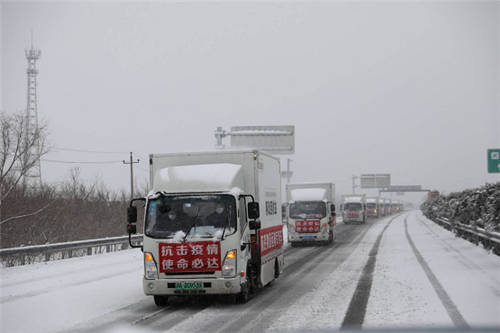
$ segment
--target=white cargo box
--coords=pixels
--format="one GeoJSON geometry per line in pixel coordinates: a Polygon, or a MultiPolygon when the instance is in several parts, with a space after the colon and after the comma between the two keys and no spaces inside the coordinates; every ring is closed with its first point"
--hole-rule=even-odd
{"type": "Polygon", "coordinates": [[[237,194],[248,194],[253,195],[255,199],[260,205],[261,227],[265,228],[282,224],[281,217],[281,192],[280,163],[279,159],[263,152],[250,150],[242,151],[224,151],[166,154],[150,154],[150,180],[153,192],[180,193],[230,192],[237,194]]]}
{"type": "Polygon", "coordinates": [[[335,185],[332,183],[302,183],[298,184],[287,184],[286,188],[287,198],[287,202],[300,201],[322,201],[333,202],[334,198],[335,190],[335,185]]]}

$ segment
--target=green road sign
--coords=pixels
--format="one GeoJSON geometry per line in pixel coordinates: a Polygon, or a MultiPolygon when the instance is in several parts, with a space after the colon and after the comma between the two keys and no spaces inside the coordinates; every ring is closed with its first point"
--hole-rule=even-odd
{"type": "Polygon", "coordinates": [[[488,173],[500,173],[500,149],[488,149],[488,173]]]}

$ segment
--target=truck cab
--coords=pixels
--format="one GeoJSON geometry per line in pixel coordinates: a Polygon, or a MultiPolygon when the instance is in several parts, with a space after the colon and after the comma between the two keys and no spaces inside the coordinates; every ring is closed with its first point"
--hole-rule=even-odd
{"type": "Polygon", "coordinates": [[[342,200],[343,202],[343,208],[342,215],[344,224],[355,222],[366,223],[367,216],[366,205],[366,200],[364,195],[351,195],[347,196],[343,196],[342,200]]]}
{"type": "Polygon", "coordinates": [[[369,217],[373,217],[377,218],[377,217],[381,216],[381,209],[380,198],[376,197],[370,197],[366,199],[366,204],[367,216],[369,217]]]}
{"type": "Polygon", "coordinates": [[[331,183],[309,183],[305,184],[287,184],[288,210],[288,219],[289,225],[288,236],[292,246],[296,246],[300,243],[305,243],[316,242],[326,244],[332,244],[335,238],[336,215],[335,206],[332,201],[335,186],[331,183]]]}

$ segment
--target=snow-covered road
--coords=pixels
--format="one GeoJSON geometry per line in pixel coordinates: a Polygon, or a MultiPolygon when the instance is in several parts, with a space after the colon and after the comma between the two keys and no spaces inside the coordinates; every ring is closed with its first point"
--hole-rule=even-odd
{"type": "Polygon", "coordinates": [[[419,210],[370,221],[365,225],[338,225],[338,237],[334,246],[289,248],[286,253],[287,267],[280,279],[262,290],[246,304],[233,305],[223,299],[211,298],[200,300],[176,299],[166,308],[157,308],[150,297],[142,294],[142,259],[140,251],[134,250],[2,269],[0,276],[0,328],[2,332],[111,331],[115,332],[151,330],[189,332],[277,331],[301,329],[337,329],[343,327],[379,328],[384,327],[500,327],[500,258],[462,239],[455,238],[453,234],[423,217],[419,210]]]}

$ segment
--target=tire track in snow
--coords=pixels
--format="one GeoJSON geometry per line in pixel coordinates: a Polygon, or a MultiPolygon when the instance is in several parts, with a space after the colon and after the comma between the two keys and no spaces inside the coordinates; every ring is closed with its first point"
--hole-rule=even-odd
{"type": "Polygon", "coordinates": [[[376,262],[376,258],[382,237],[386,230],[395,219],[400,217],[403,215],[397,215],[389,220],[387,224],[379,234],[372,248],[369,253],[369,258],[363,269],[362,273],[348,307],[347,311],[340,329],[360,329],[363,323],[373,280],[373,274],[376,262]]]}
{"type": "MultiPolygon", "coordinates": [[[[373,220],[373,222],[367,225],[357,225],[364,228],[361,233],[357,233],[356,225],[349,227],[351,239],[347,238],[345,242],[339,242],[329,251],[324,252],[325,256],[314,262],[313,268],[305,270],[305,274],[301,275],[301,279],[311,278],[316,279],[319,284],[322,280],[322,276],[334,273],[342,264],[348,260],[355,251],[359,244],[360,240],[362,240],[377,220],[373,220]],[[320,264],[325,263],[333,265],[325,271],[325,266],[320,264]],[[355,246],[352,248],[348,247],[355,246]]],[[[268,311],[262,312],[252,320],[248,320],[246,315],[243,320],[241,320],[225,331],[229,332],[231,328],[236,329],[238,324],[247,323],[242,327],[242,331],[256,332],[267,330],[272,324],[275,318],[280,315],[284,307],[290,306],[303,296],[310,291],[310,288],[306,289],[298,289],[294,288],[294,290],[277,294],[280,295],[265,305],[268,311]]],[[[289,289],[284,286],[283,289],[289,289]]]]}
{"type": "MultiPolygon", "coordinates": [[[[332,247],[320,248],[312,253],[313,257],[307,256],[296,262],[296,267],[291,271],[284,271],[287,275],[276,285],[276,289],[270,290],[268,294],[263,296],[244,313],[236,317],[232,317],[231,320],[221,327],[213,329],[219,332],[252,331],[263,331],[272,324],[273,319],[283,311],[283,306],[289,306],[310,290],[308,287],[301,287],[301,281],[306,280],[312,274],[317,272],[318,268],[323,268],[320,264],[338,254],[337,249],[347,247],[353,244],[357,245],[370,229],[373,223],[366,225],[360,225],[365,229],[359,234],[359,229],[354,226],[344,226],[343,230],[339,230],[338,236],[347,235],[341,239],[339,237],[332,247]],[[297,285],[290,285],[294,279],[297,285]],[[263,312],[263,308],[268,310],[263,312]]],[[[348,259],[350,253],[335,263],[334,271],[342,262],[348,259]]]]}
{"type": "Polygon", "coordinates": [[[404,221],[405,225],[405,231],[406,237],[410,245],[417,260],[424,271],[427,277],[439,298],[442,304],[446,310],[450,318],[456,327],[462,329],[469,329],[470,327],[465,320],[452,300],[430,268],[426,261],[416,247],[408,231],[407,217],[406,216],[404,221]]]}
{"type": "MultiPolygon", "coordinates": [[[[173,327],[193,315],[214,304],[210,304],[211,300],[218,298],[214,296],[204,302],[202,307],[192,303],[189,299],[185,300],[181,299],[163,308],[159,308],[148,298],[147,302],[141,301],[119,309],[110,314],[107,314],[95,319],[88,323],[83,323],[73,328],[72,331],[83,333],[88,332],[105,331],[115,329],[119,330],[124,329],[132,329],[131,326],[138,328],[140,332],[144,329],[162,330],[162,327],[173,327]]],[[[308,257],[313,249],[301,249],[289,247],[285,249],[285,254],[289,256],[299,252],[305,252],[308,257]]],[[[219,306],[216,302],[214,306],[219,306]]]]}
{"type": "MultiPolygon", "coordinates": [[[[285,255],[285,260],[292,262],[285,265],[284,272],[277,281],[273,282],[272,286],[259,289],[256,294],[246,304],[216,304],[207,309],[206,315],[211,318],[208,322],[203,319],[203,323],[198,327],[190,329],[189,328],[176,326],[181,323],[176,321],[174,326],[168,319],[164,320],[164,329],[170,329],[182,331],[199,331],[204,332],[219,331],[223,330],[227,327],[237,323],[236,327],[232,330],[240,331],[243,325],[242,320],[246,321],[247,317],[256,317],[261,311],[263,307],[267,307],[267,301],[269,297],[273,298],[272,303],[277,298],[282,295],[285,290],[289,289],[289,285],[283,287],[283,282],[297,279],[297,275],[302,277],[302,272],[309,271],[311,266],[320,259],[318,255],[323,252],[329,252],[330,248],[323,246],[313,246],[315,247],[287,248],[285,255]]],[[[347,233],[353,229],[346,227],[339,227],[338,236],[347,233]]],[[[196,321],[201,319],[192,317],[197,313],[190,313],[184,317],[184,321],[190,319],[196,321]]],[[[158,327],[155,323],[155,328],[158,327]]]]}
{"type": "MultiPolygon", "coordinates": [[[[171,314],[170,312],[161,317],[156,317],[152,320],[144,321],[140,326],[148,329],[157,330],[165,330],[177,327],[183,322],[191,319],[197,314],[206,309],[209,311],[215,311],[214,317],[216,320],[205,323],[198,328],[203,332],[210,332],[219,330],[222,324],[230,321],[242,311],[248,311],[244,308],[252,307],[254,303],[259,301],[259,294],[266,291],[265,288],[257,291],[257,294],[253,297],[245,304],[229,304],[227,300],[223,299],[222,302],[213,302],[210,306],[206,306],[202,308],[196,308],[197,304],[187,307],[176,314],[171,314]]],[[[301,250],[294,247],[293,254],[300,254],[305,252],[305,256],[300,258],[296,258],[293,262],[285,267],[285,272],[300,264],[298,261],[302,261],[304,257],[308,260],[318,251],[322,249],[309,248],[301,250]]],[[[180,328],[181,333],[187,330],[184,328],[180,328]]],[[[289,250],[285,254],[290,255],[289,250]]],[[[213,296],[213,299],[217,299],[217,296],[213,296]]]]}
{"type": "MultiPolygon", "coordinates": [[[[222,312],[214,316],[218,319],[213,322],[205,323],[203,327],[205,331],[210,324],[214,325],[214,330],[220,329],[220,325],[235,318],[252,307],[255,302],[260,302],[262,297],[265,297],[270,290],[265,288],[257,293],[258,294],[246,304],[238,305],[228,304],[224,299],[222,302],[218,301],[216,296],[206,300],[202,307],[196,304],[187,301],[176,302],[164,308],[159,309],[153,305],[151,307],[147,306],[145,302],[139,302],[118,310],[114,311],[112,315],[107,315],[86,324],[82,323],[77,329],[78,332],[88,332],[101,331],[114,328],[128,328],[135,327],[140,330],[144,329],[153,330],[163,330],[176,327],[183,322],[188,321],[195,315],[208,308],[209,311],[219,311],[222,312]],[[144,312],[138,316],[132,315],[135,312],[144,312]]],[[[323,247],[316,247],[295,248],[287,247],[285,250],[285,259],[288,263],[285,266],[285,271],[278,281],[294,276],[300,268],[306,265],[308,261],[316,257],[319,252],[325,251],[329,252],[329,248],[323,247]]],[[[353,229],[350,227],[339,226],[339,228],[337,236],[341,236],[353,229]]]]}

